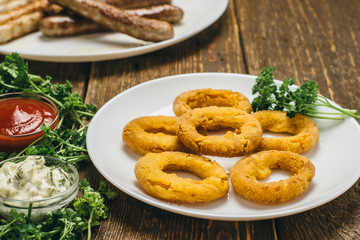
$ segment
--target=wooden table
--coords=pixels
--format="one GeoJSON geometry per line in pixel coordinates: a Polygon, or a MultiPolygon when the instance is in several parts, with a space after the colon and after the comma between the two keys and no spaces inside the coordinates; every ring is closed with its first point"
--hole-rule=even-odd
{"type": "MultiPolygon", "coordinates": [[[[55,81],[62,82],[69,78],[76,90],[83,95],[87,103],[93,103],[100,107],[111,98],[125,90],[138,84],[168,75],[203,72],[225,72],[258,75],[261,69],[266,66],[276,67],[276,79],[295,77],[297,85],[312,79],[317,81],[320,87],[320,93],[346,108],[357,109],[360,113],[360,1],[348,0],[337,1],[333,0],[304,1],[288,0],[269,1],[251,0],[230,0],[229,5],[224,15],[214,24],[204,31],[183,42],[159,51],[135,57],[110,61],[75,63],[58,63],[29,61],[30,72],[44,76],[49,74],[55,81]]],[[[360,239],[360,189],[358,181],[351,189],[336,199],[318,208],[291,216],[268,220],[254,221],[217,221],[200,219],[179,215],[150,206],[121,192],[119,198],[109,205],[110,217],[94,230],[93,239],[254,239],[360,239]]],[[[82,176],[87,177],[95,187],[104,178],[92,165],[81,172],[82,176]]]]}

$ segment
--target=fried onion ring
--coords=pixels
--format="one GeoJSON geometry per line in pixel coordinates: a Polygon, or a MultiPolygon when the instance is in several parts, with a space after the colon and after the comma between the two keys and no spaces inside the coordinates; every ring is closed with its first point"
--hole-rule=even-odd
{"type": "Polygon", "coordinates": [[[212,106],[210,107],[198,108],[194,109],[179,117],[176,134],[183,143],[186,146],[195,152],[206,155],[228,157],[240,156],[248,153],[256,149],[261,140],[262,134],[262,130],[258,121],[248,113],[238,109],[230,107],[220,107],[212,106]],[[198,130],[202,128],[204,129],[225,128],[223,127],[233,129],[233,131],[229,131],[223,136],[212,135],[208,136],[199,133],[198,130]]]}
{"type": "Polygon", "coordinates": [[[134,151],[145,155],[147,153],[152,152],[175,151],[184,151],[188,153],[189,149],[185,147],[176,135],[176,127],[177,117],[167,116],[145,116],[134,119],[125,125],[123,130],[122,137],[123,141],[134,151]]]}
{"type": "Polygon", "coordinates": [[[199,89],[187,91],[182,93],[176,97],[173,103],[173,110],[176,116],[180,116],[189,111],[193,109],[211,106],[226,107],[232,107],[237,108],[251,114],[252,110],[250,101],[243,94],[229,90],[215,89],[207,88],[205,89],[199,89]]]}
{"type": "Polygon", "coordinates": [[[311,183],[315,173],[315,167],[306,157],[296,153],[288,151],[269,150],[256,153],[243,158],[236,163],[232,168],[230,172],[230,179],[236,192],[248,199],[260,203],[265,203],[267,204],[284,202],[293,199],[305,191],[311,183]],[[294,175],[284,180],[269,182],[260,182],[259,180],[267,178],[270,174],[272,168],[280,168],[291,171],[294,175]]]}
{"type": "Polygon", "coordinates": [[[229,181],[225,169],[221,167],[218,163],[207,158],[193,154],[178,152],[163,152],[161,153],[149,153],[139,159],[135,166],[134,171],[137,179],[146,192],[158,198],[171,201],[186,203],[208,202],[222,197],[228,193],[229,187],[229,181]],[[165,171],[177,171],[180,170],[190,172],[203,179],[197,180],[189,178],[183,178],[176,175],[176,173],[169,173],[165,171]]]}
{"type": "Polygon", "coordinates": [[[308,151],[313,148],[316,144],[319,138],[319,131],[318,127],[314,121],[310,118],[301,114],[297,114],[294,118],[290,118],[286,116],[286,112],[282,111],[278,111],[262,110],[264,111],[259,111],[252,114],[260,123],[263,131],[268,131],[277,133],[281,133],[280,132],[293,134],[293,136],[280,138],[272,137],[263,137],[263,138],[257,150],[259,151],[268,150],[277,150],[290,151],[298,153],[302,153],[308,151]]]}

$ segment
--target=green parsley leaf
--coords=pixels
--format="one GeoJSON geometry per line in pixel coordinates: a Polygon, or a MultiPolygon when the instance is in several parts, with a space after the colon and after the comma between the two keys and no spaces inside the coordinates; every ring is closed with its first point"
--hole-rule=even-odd
{"type": "Polygon", "coordinates": [[[256,80],[251,93],[256,96],[251,103],[254,112],[262,110],[278,110],[287,112],[287,116],[291,118],[299,113],[310,117],[317,118],[337,120],[343,120],[346,115],[360,120],[360,116],[356,115],[356,110],[343,109],[332,104],[324,97],[318,94],[319,87],[316,82],[312,80],[305,83],[294,90],[291,90],[291,87],[295,82],[293,78],[288,79],[284,79],[280,86],[276,85],[274,79],[274,68],[267,67],[262,69],[260,75],[256,80]],[[317,110],[317,107],[327,107],[335,110],[338,112],[324,112],[317,110]]]}
{"type": "Polygon", "coordinates": [[[73,208],[78,212],[80,216],[87,219],[88,231],[88,239],[92,238],[91,237],[91,227],[99,225],[101,220],[105,220],[108,216],[107,213],[108,209],[104,203],[104,199],[99,192],[95,191],[90,185],[86,179],[83,179],[80,183],[80,189],[83,193],[83,196],[76,199],[73,203],[73,208]]]}

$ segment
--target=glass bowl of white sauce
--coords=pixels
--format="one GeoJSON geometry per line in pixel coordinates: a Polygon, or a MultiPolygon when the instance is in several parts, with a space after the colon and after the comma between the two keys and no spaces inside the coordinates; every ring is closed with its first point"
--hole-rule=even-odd
{"type": "Polygon", "coordinates": [[[79,174],[74,166],[60,159],[47,156],[23,156],[12,158],[0,162],[0,214],[6,218],[10,217],[10,210],[14,209],[19,212],[23,213],[34,221],[40,220],[46,213],[53,211],[66,206],[75,198],[79,190],[79,174]]]}

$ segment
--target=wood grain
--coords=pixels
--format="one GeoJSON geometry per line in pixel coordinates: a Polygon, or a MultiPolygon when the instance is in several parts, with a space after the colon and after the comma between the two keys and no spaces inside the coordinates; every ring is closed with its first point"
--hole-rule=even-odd
{"type": "Polygon", "coordinates": [[[360,69],[360,50],[359,45],[360,33],[359,29],[360,13],[360,1],[304,1],[280,0],[275,4],[270,1],[246,1],[236,0],[236,9],[240,24],[240,29],[246,62],[250,74],[257,75],[263,67],[270,66],[275,68],[276,79],[295,77],[297,85],[309,80],[316,80],[320,87],[320,93],[345,107],[360,110],[360,102],[356,100],[360,93],[359,83],[360,69]]]}

